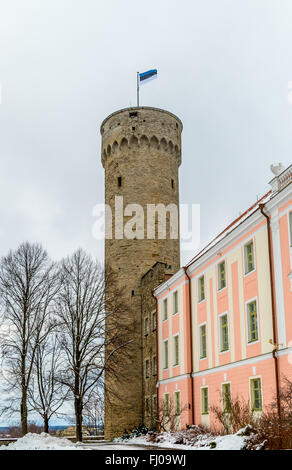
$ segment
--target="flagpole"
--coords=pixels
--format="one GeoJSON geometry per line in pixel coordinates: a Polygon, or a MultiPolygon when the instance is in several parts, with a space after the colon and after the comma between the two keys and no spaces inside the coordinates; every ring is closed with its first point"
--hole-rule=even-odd
{"type": "Polygon", "coordinates": [[[137,72],[137,107],[139,107],[139,72],[137,72]]]}

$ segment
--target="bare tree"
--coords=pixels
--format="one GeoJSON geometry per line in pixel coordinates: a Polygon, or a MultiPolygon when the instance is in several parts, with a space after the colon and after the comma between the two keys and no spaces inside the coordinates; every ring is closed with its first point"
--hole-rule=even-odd
{"type": "Polygon", "coordinates": [[[28,415],[27,398],[28,388],[31,380],[36,353],[39,347],[55,326],[52,315],[51,304],[57,290],[57,273],[54,264],[50,262],[47,253],[39,243],[31,244],[27,242],[20,245],[16,251],[10,251],[7,256],[3,257],[0,264],[0,297],[2,305],[2,327],[6,329],[1,341],[2,369],[6,385],[6,392],[12,392],[9,405],[3,408],[4,413],[8,409],[14,411],[16,403],[20,398],[20,408],[22,432],[23,435],[27,433],[27,419],[28,415]]]}
{"type": "Polygon", "coordinates": [[[115,353],[125,346],[121,329],[116,326],[111,329],[110,335],[105,335],[105,319],[110,316],[119,319],[119,312],[123,309],[118,291],[114,289],[111,298],[107,298],[105,307],[105,284],[109,284],[109,269],[106,275],[100,264],[92,260],[83,250],[79,249],[70,257],[63,260],[61,264],[61,287],[57,297],[57,308],[60,321],[60,333],[61,343],[65,356],[64,365],[60,381],[69,388],[74,398],[74,404],[77,440],[82,442],[82,421],[84,405],[86,398],[92,389],[102,382],[105,369],[111,363],[111,359],[115,353]],[[105,357],[105,348],[110,341],[111,345],[111,353],[105,357]]]}
{"type": "Polygon", "coordinates": [[[92,390],[84,404],[83,417],[83,422],[84,426],[88,429],[89,433],[95,435],[99,429],[104,427],[104,392],[103,388],[99,387],[92,390]]]}
{"type": "Polygon", "coordinates": [[[62,367],[62,350],[57,335],[53,339],[49,336],[37,347],[35,358],[35,373],[32,377],[31,383],[28,389],[28,402],[32,410],[36,412],[42,417],[44,424],[44,432],[49,433],[49,421],[54,414],[58,416],[62,413],[58,412],[68,398],[68,389],[63,386],[58,380],[58,376],[62,367]]]}
{"type": "Polygon", "coordinates": [[[255,426],[257,419],[256,414],[253,410],[250,404],[249,400],[245,400],[242,396],[237,395],[233,397],[221,394],[221,398],[219,404],[215,404],[210,406],[210,410],[214,415],[219,424],[222,426],[224,432],[227,434],[231,432],[235,433],[236,432],[248,425],[255,426]]]}
{"type": "Polygon", "coordinates": [[[156,418],[157,427],[159,432],[173,431],[179,429],[181,416],[189,410],[186,404],[182,408],[180,404],[176,404],[173,398],[168,397],[168,399],[161,399],[158,404],[158,412],[156,418]]]}

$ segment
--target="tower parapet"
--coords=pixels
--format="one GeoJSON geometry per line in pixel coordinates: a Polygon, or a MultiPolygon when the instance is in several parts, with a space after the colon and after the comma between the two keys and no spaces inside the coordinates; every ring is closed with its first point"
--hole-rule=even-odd
{"type": "Polygon", "coordinates": [[[181,165],[181,140],[182,124],[179,118],[167,111],[158,108],[144,107],[139,108],[125,108],[109,115],[102,123],[100,129],[102,137],[102,162],[104,167],[106,158],[114,155],[121,151],[135,147],[151,147],[155,149],[161,149],[174,156],[177,160],[177,164],[181,165]]]}

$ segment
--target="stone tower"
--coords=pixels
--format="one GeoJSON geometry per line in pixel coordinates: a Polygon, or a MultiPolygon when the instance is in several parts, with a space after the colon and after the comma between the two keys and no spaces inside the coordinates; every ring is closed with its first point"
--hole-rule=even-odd
{"type": "MultiPolygon", "coordinates": [[[[102,163],[105,170],[105,203],[112,208],[113,239],[105,239],[105,260],[117,275],[118,283],[126,310],[123,320],[127,325],[132,325],[131,352],[125,358],[122,351],[118,367],[120,368],[115,377],[106,375],[104,383],[117,392],[109,401],[106,395],[105,416],[105,437],[110,438],[143,423],[143,391],[141,281],[143,275],[157,262],[165,263],[172,274],[180,268],[179,232],[175,240],[170,236],[169,223],[169,213],[167,213],[167,235],[165,239],[159,239],[157,231],[158,218],[156,217],[155,238],[147,239],[147,204],[175,204],[178,208],[179,200],[179,190],[178,171],[181,161],[181,141],[182,123],[175,115],[165,110],[149,107],[136,107],[119,110],[108,116],[101,125],[102,145],[102,163]],[[116,216],[115,207],[117,196],[123,196],[123,209],[129,204],[138,204],[143,207],[145,216],[144,237],[136,236],[129,238],[122,237],[120,231],[115,233],[116,216]]],[[[124,225],[133,217],[126,213],[119,222],[124,225]]],[[[122,335],[127,335],[126,331],[121,331],[122,335]]]]}

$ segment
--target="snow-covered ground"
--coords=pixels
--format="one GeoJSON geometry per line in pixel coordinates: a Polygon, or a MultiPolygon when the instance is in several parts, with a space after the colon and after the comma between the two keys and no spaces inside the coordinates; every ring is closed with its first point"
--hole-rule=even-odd
{"type": "Polygon", "coordinates": [[[0,446],[0,450],[82,450],[82,448],[64,438],[59,438],[48,435],[50,434],[43,433],[39,434],[29,433],[24,436],[25,437],[20,438],[15,442],[5,445],[0,446]]]}
{"type": "Polygon", "coordinates": [[[51,436],[45,433],[38,434],[28,433],[27,435],[8,445],[0,445],[0,450],[71,450],[138,450],[145,449],[145,445],[125,443],[117,443],[106,441],[100,441],[96,443],[87,442],[83,443],[73,443],[67,439],[51,436]]]}
{"type": "MultiPolygon", "coordinates": [[[[202,434],[197,438],[196,442],[187,445],[183,444],[179,444],[176,442],[179,434],[174,432],[170,433],[166,432],[159,434],[159,442],[152,443],[149,439],[149,435],[133,437],[124,441],[128,444],[138,444],[146,446],[152,446],[154,445],[159,447],[176,449],[189,450],[240,450],[244,447],[247,436],[241,434],[246,430],[244,429],[237,432],[239,433],[222,436],[211,436],[207,434],[202,434]]],[[[119,438],[114,441],[116,442],[123,442],[119,438]]]]}
{"type": "Polygon", "coordinates": [[[159,442],[150,442],[149,435],[134,437],[124,440],[117,438],[113,442],[105,441],[100,441],[97,443],[71,443],[68,439],[50,436],[49,434],[43,433],[39,434],[29,433],[27,435],[8,445],[0,445],[0,450],[85,450],[136,450],[162,448],[189,450],[238,450],[243,449],[247,436],[242,435],[243,429],[237,433],[224,436],[212,436],[209,434],[200,434],[195,441],[189,444],[178,444],[177,441],[179,436],[179,432],[166,433],[168,432],[161,433],[158,437],[159,442]]]}

